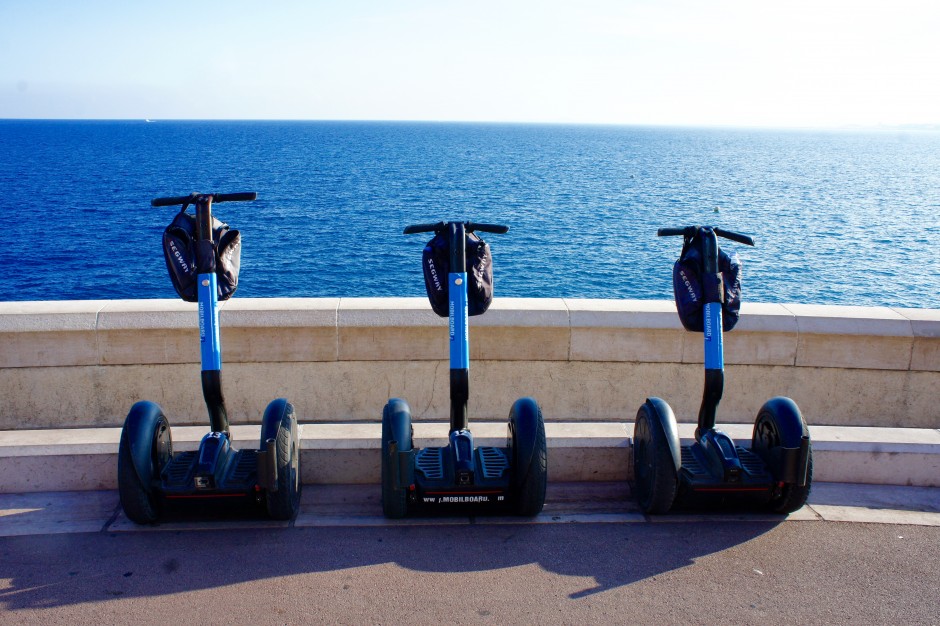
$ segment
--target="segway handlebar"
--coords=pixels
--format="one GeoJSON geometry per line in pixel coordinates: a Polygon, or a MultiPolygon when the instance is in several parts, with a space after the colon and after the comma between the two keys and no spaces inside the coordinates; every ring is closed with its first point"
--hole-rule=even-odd
{"type": "MultiPolygon", "coordinates": [[[[657,236],[677,236],[692,237],[702,227],[696,226],[690,226],[682,228],[662,228],[657,231],[657,236]]],[[[743,244],[753,246],[755,245],[754,239],[749,236],[717,228],[712,228],[715,235],[721,237],[743,244]]]]}
{"type": "Polygon", "coordinates": [[[402,234],[413,234],[425,232],[437,232],[447,225],[443,222],[433,224],[418,224],[406,226],[402,234]]]}
{"type": "Polygon", "coordinates": [[[714,231],[717,236],[721,237],[747,245],[754,246],[755,244],[754,239],[750,236],[729,231],[718,228],[714,228],[714,231]]]}
{"type": "Polygon", "coordinates": [[[207,195],[212,197],[212,202],[216,204],[223,202],[238,201],[255,201],[257,197],[257,192],[235,192],[237,193],[196,194],[192,194],[188,196],[168,197],[155,198],[151,201],[151,205],[155,207],[177,205],[182,205],[193,202],[198,195],[207,195]]]}
{"type": "Polygon", "coordinates": [[[509,226],[504,225],[481,223],[468,222],[466,225],[466,229],[470,232],[478,231],[499,234],[504,234],[509,231],[509,226]]]}
{"type": "MultiPolygon", "coordinates": [[[[466,233],[477,231],[499,234],[503,234],[509,231],[509,226],[485,223],[465,222],[464,226],[466,233]]],[[[440,233],[447,229],[448,222],[440,222],[431,224],[418,224],[406,226],[402,234],[413,234],[425,232],[431,232],[440,233]]]]}

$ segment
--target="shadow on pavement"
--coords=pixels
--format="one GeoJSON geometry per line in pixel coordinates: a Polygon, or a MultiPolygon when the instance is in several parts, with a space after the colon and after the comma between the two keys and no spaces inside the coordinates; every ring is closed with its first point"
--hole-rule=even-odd
{"type": "Polygon", "coordinates": [[[453,585],[459,587],[469,576],[478,582],[488,577],[517,576],[516,567],[530,572],[532,566],[560,576],[583,578],[583,588],[565,592],[570,599],[583,598],[692,565],[696,560],[749,541],[774,529],[775,523],[698,524],[633,523],[629,524],[470,524],[464,525],[218,529],[198,531],[54,534],[0,539],[0,577],[7,585],[0,593],[0,604],[8,610],[65,606],[123,598],[154,598],[201,590],[217,590],[249,582],[279,579],[313,573],[341,576],[351,570],[374,568],[407,578],[422,574],[453,575],[453,585]]]}

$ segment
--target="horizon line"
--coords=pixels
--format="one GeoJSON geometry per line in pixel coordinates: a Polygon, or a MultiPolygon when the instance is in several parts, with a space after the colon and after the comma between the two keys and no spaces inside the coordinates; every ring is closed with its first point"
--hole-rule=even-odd
{"type": "Polygon", "coordinates": [[[864,124],[818,125],[809,124],[799,125],[678,123],[611,122],[599,121],[595,122],[575,121],[548,121],[427,119],[336,118],[234,118],[138,117],[0,117],[0,121],[47,122],[140,122],[145,123],[168,122],[281,122],[296,123],[300,122],[319,123],[327,122],[340,123],[369,123],[499,125],[561,126],[579,126],[645,128],[725,129],[754,130],[891,130],[934,131],[940,130],[940,123],[864,124]]]}

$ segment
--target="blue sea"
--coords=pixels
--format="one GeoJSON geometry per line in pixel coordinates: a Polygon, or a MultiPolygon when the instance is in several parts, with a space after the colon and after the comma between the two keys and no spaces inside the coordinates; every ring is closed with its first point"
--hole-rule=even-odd
{"type": "Polygon", "coordinates": [[[402,236],[406,224],[455,219],[505,223],[512,229],[507,234],[486,236],[494,255],[496,296],[671,299],[671,266],[680,251],[678,238],[656,238],[657,227],[708,224],[753,235],[755,248],[728,242],[744,262],[744,299],[754,301],[935,308],[940,279],[940,131],[799,131],[451,123],[204,121],[0,121],[0,301],[175,297],[162,259],[161,234],[176,209],[150,207],[152,197],[203,192],[257,191],[257,202],[217,204],[215,215],[243,233],[242,269],[237,297],[423,296],[420,257],[426,235],[402,236]]]}

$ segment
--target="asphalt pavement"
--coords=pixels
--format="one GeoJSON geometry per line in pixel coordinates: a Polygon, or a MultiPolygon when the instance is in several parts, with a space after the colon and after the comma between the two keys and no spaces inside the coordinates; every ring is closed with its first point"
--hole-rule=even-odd
{"type": "Polygon", "coordinates": [[[940,527],[815,521],[798,522],[506,524],[305,527],[155,532],[108,532],[38,535],[0,538],[0,622],[23,624],[154,624],[159,623],[250,624],[490,624],[718,624],[936,624],[940,618],[940,527]]]}
{"type": "Polygon", "coordinates": [[[206,516],[181,513],[146,528],[124,520],[114,492],[3,495],[0,502],[0,560],[0,623],[21,624],[241,624],[449,624],[811,624],[940,624],[940,489],[885,488],[817,483],[808,506],[788,518],[739,511],[687,512],[649,518],[638,513],[624,484],[552,485],[544,514],[534,519],[457,516],[388,522],[379,514],[375,487],[306,486],[301,514],[291,522],[272,522],[247,515],[206,516]]]}

